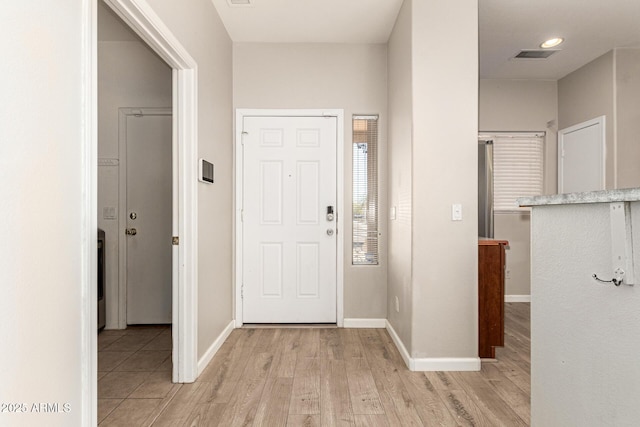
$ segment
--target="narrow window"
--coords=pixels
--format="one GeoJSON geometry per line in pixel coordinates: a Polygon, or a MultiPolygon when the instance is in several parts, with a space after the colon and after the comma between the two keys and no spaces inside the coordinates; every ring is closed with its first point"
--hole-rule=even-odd
{"type": "Polygon", "coordinates": [[[378,115],[373,116],[353,116],[353,186],[352,209],[352,265],[375,265],[379,264],[378,239],[378,170],[377,166],[378,140],[378,115]]]}

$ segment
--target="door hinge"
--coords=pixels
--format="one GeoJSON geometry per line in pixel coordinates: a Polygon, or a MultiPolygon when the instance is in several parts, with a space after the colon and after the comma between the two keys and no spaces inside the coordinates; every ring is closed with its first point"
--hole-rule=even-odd
{"type": "Polygon", "coordinates": [[[172,245],[179,245],[179,236],[172,236],[172,245]]]}
{"type": "Polygon", "coordinates": [[[242,283],[241,288],[241,299],[245,298],[244,297],[244,283],[242,283]]]}
{"type": "Polygon", "coordinates": [[[244,211],[242,208],[240,213],[241,221],[242,222],[244,222],[244,211]]]}
{"type": "Polygon", "coordinates": [[[241,134],[241,145],[244,145],[244,138],[247,134],[248,136],[248,132],[244,131],[242,131],[241,134]]]}

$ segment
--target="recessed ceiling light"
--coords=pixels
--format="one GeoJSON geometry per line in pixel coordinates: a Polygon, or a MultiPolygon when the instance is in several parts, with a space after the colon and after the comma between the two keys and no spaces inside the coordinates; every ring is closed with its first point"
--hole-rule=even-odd
{"type": "Polygon", "coordinates": [[[541,48],[546,49],[555,47],[561,44],[564,40],[563,38],[552,38],[548,40],[547,40],[540,45],[541,48]]]}

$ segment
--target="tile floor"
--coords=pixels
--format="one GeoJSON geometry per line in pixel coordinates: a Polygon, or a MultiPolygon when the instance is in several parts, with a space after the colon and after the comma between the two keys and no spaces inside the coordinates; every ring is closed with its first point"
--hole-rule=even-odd
{"type": "Polygon", "coordinates": [[[161,325],[157,326],[131,326],[124,330],[103,330],[98,336],[98,421],[100,426],[139,425],[151,423],[178,390],[180,385],[171,383],[171,325],[161,325]]]}

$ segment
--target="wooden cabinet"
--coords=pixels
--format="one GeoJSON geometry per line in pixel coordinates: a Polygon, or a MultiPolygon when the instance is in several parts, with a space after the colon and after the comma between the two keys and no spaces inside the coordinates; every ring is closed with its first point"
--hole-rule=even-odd
{"type": "Polygon", "coordinates": [[[504,303],[505,257],[505,247],[509,242],[502,240],[479,240],[478,252],[479,256],[478,296],[479,310],[479,358],[495,358],[495,347],[504,345],[504,303]]]}

